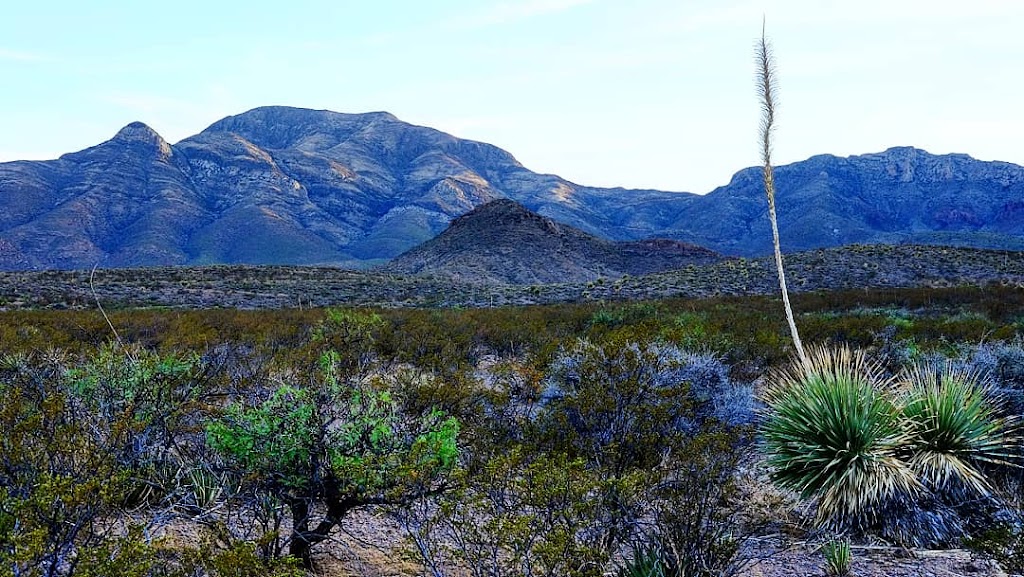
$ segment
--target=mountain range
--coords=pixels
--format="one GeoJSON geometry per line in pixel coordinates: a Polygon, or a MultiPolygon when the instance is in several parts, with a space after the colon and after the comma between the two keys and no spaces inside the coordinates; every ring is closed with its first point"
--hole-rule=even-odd
{"type": "MultiPolygon", "coordinates": [[[[107,142],[48,161],[0,162],[0,270],[213,264],[325,264],[356,267],[383,263],[439,235],[456,218],[495,199],[510,199],[546,219],[610,242],[670,238],[726,255],[757,256],[772,250],[759,168],[741,169],[730,183],[706,194],[588,187],[526,169],[510,153],[488,144],[458,138],[433,129],[404,123],[388,113],[345,114],[284,107],[262,107],[218,121],[200,133],[172,145],[143,123],[130,123],[107,142]]],[[[982,162],[965,155],[936,156],[915,148],[893,148],[881,153],[843,158],[825,155],[777,168],[779,219],[786,251],[860,243],[929,243],[1024,250],[1024,167],[1002,162],[982,162]]],[[[605,261],[605,270],[627,273],[624,267],[605,261]]],[[[669,253],[683,245],[664,243],[669,253]]]]}

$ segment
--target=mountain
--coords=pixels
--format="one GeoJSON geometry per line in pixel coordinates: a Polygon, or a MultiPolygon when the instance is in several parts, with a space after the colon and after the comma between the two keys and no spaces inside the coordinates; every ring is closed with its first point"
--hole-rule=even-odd
{"type": "MultiPolygon", "coordinates": [[[[688,193],[586,187],[553,176],[531,172],[500,148],[402,122],[386,112],[350,114],[282,107],[263,107],[220,120],[199,134],[171,145],[143,123],[132,123],[103,144],[53,160],[0,163],[0,269],[74,268],[232,263],[364,266],[384,262],[440,234],[453,219],[489,201],[506,197],[545,217],[608,240],[675,239],[731,255],[760,255],[770,252],[770,235],[758,168],[739,171],[729,184],[702,196],[688,193]]],[[[934,243],[1024,249],[1024,168],[1007,163],[978,161],[964,155],[935,156],[913,148],[894,148],[882,153],[844,158],[823,155],[777,169],[779,215],[784,251],[855,243],[934,243]]]]}
{"type": "Polygon", "coordinates": [[[723,258],[712,251],[674,240],[612,241],[600,238],[530,211],[514,200],[500,199],[485,204],[454,220],[446,230],[436,237],[397,257],[384,267],[383,271],[407,274],[426,274],[452,277],[466,282],[512,284],[537,284],[593,281],[599,278],[617,278],[627,274],[640,275],[688,266],[715,262],[723,258]]]}
{"type": "Polygon", "coordinates": [[[582,187],[551,175],[533,174],[510,154],[489,144],[460,139],[429,128],[407,124],[386,113],[348,114],[281,107],[263,107],[218,121],[199,134],[171,146],[145,124],[133,123],[100,145],[50,161],[0,162],[0,269],[70,268],[229,263],[333,264],[355,266],[385,261],[442,232],[452,219],[492,199],[508,197],[589,232],[614,237],[641,238],[650,230],[648,211],[687,202],[696,195],[582,187]]]}
{"type": "MultiPolygon", "coordinates": [[[[936,244],[1019,250],[1024,249],[1024,167],[1004,162],[982,162],[963,154],[933,155],[915,148],[901,147],[878,153],[843,158],[829,155],[821,155],[776,169],[778,217],[785,252],[860,243],[869,244],[936,244]]],[[[737,173],[728,185],[716,189],[681,210],[671,222],[660,224],[655,234],[685,240],[728,254],[755,256],[771,252],[771,236],[760,168],[748,168],[737,173]]]]}

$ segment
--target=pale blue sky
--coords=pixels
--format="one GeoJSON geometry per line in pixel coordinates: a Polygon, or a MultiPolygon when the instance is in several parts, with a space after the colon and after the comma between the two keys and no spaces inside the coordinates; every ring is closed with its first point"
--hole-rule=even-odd
{"type": "Polygon", "coordinates": [[[776,0],[376,0],[205,1],[143,2],[136,0],[8,0],[0,15],[0,160],[52,157],[99,143],[133,120],[144,121],[173,143],[224,117],[258,106],[275,104],[353,112],[386,110],[407,121],[501,146],[533,170],[555,173],[581,184],[705,192],[726,183],[735,171],[757,163],[756,129],[758,118],[752,48],[765,14],[779,65],[781,103],[776,148],[777,162],[793,162],[818,153],[861,154],[901,145],[1024,164],[1024,2],[1016,0],[776,0]]]}

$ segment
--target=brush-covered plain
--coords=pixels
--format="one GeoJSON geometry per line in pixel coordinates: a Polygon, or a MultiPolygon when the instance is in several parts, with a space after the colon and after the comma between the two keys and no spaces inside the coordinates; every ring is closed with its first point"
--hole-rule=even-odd
{"type": "MultiPolygon", "coordinates": [[[[759,559],[758,541],[772,535],[823,541],[818,498],[805,499],[769,483],[760,433],[767,376],[790,365],[792,350],[778,300],[767,296],[725,297],[485,308],[120,309],[108,311],[110,323],[96,310],[11,310],[0,313],[0,424],[7,433],[0,442],[0,575],[291,575],[357,572],[445,575],[740,575],[759,559]],[[357,544],[384,552],[369,557],[357,544]]],[[[1013,419],[1024,411],[1024,290],[1010,286],[861,290],[794,294],[793,305],[805,342],[867,350],[881,375],[897,375],[909,367],[947,367],[975,375],[995,400],[999,418],[1013,419]]],[[[1017,445],[1010,443],[976,470],[988,491],[964,502],[955,492],[931,491],[910,517],[867,517],[847,527],[852,538],[915,547],[968,546],[1013,568],[1022,559],[1017,445]]]]}

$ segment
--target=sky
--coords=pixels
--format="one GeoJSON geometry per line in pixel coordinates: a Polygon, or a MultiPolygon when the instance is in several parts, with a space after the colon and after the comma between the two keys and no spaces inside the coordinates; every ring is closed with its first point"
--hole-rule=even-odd
{"type": "Polygon", "coordinates": [[[128,0],[51,0],[7,2],[0,23],[0,161],[51,158],[103,142],[131,121],[144,121],[172,143],[199,132],[220,118],[263,105],[285,105],[352,113],[385,110],[408,122],[500,146],[533,171],[557,174],[579,184],[705,193],[728,183],[734,172],[759,163],[757,140],[759,105],[755,89],[753,48],[764,23],[777,60],[780,101],[773,159],[780,165],[825,153],[843,156],[876,152],[895,146],[915,146],[933,153],[967,153],[976,158],[1024,164],[1024,2],[1017,0],[773,0],[291,0],[284,2],[218,0],[159,2],[128,0]]]}

